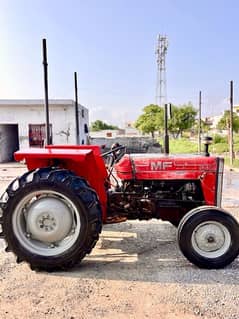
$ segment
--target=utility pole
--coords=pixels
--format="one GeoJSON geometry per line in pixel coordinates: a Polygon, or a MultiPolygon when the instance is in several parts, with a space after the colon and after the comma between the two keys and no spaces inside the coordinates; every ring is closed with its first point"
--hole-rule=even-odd
{"type": "Polygon", "coordinates": [[[79,120],[78,103],[78,91],[77,76],[77,72],[74,72],[75,91],[75,115],[76,131],[76,144],[78,145],[80,144],[79,127],[79,120]]]}
{"type": "Polygon", "coordinates": [[[165,154],[169,154],[169,143],[168,126],[168,106],[166,103],[164,106],[164,152],[165,154]]]}
{"type": "Polygon", "coordinates": [[[229,124],[230,122],[229,131],[229,136],[230,154],[230,165],[233,165],[234,154],[233,145],[233,81],[230,81],[230,119],[229,124]]]}
{"type": "Polygon", "coordinates": [[[199,91],[199,112],[198,127],[198,153],[201,153],[201,105],[202,101],[201,96],[201,91],[199,91]]]}
{"type": "Polygon", "coordinates": [[[162,107],[167,103],[167,93],[166,72],[166,55],[168,47],[168,41],[167,37],[159,34],[157,38],[157,47],[155,52],[157,59],[157,75],[156,92],[156,96],[155,100],[156,104],[162,107]]]}
{"type": "Polygon", "coordinates": [[[43,39],[43,63],[44,79],[44,83],[45,101],[45,110],[46,122],[45,126],[46,138],[46,144],[49,145],[50,143],[50,134],[49,115],[49,108],[48,89],[48,71],[47,54],[47,50],[46,39],[43,39]]]}

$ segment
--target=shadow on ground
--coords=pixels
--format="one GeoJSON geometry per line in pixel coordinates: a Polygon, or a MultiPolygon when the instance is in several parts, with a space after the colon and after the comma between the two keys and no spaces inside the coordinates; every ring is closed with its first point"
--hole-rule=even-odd
{"type": "Polygon", "coordinates": [[[180,252],[176,242],[176,229],[168,223],[164,223],[159,221],[154,221],[144,222],[135,221],[114,225],[109,225],[105,226],[99,242],[93,252],[78,265],[70,271],[55,273],[58,276],[66,276],[84,278],[89,278],[117,280],[142,281],[168,283],[190,283],[207,284],[212,283],[235,284],[239,284],[239,259],[235,260],[232,264],[225,268],[220,270],[210,270],[200,269],[188,262],[180,252]]]}

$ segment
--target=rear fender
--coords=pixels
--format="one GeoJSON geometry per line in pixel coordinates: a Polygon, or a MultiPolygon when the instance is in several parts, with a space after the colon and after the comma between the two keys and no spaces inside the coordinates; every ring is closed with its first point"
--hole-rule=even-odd
{"type": "Polygon", "coordinates": [[[96,192],[102,205],[103,215],[103,221],[106,217],[106,213],[107,197],[105,187],[105,181],[107,177],[107,172],[102,158],[100,154],[100,150],[96,147],[88,146],[50,146],[40,149],[30,149],[18,151],[13,154],[16,161],[24,161],[26,164],[29,170],[51,166],[55,166],[73,171],[76,175],[84,178],[96,192]]]}

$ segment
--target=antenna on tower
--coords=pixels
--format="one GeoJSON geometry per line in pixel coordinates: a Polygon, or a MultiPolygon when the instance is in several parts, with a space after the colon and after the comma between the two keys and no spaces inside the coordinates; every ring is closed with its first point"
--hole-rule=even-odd
{"type": "Polygon", "coordinates": [[[159,34],[157,38],[157,47],[155,52],[157,59],[157,74],[156,93],[156,97],[155,102],[156,100],[156,105],[162,106],[163,107],[167,102],[167,93],[166,72],[166,62],[165,64],[167,50],[168,48],[168,40],[166,36],[165,35],[161,35],[159,34]]]}

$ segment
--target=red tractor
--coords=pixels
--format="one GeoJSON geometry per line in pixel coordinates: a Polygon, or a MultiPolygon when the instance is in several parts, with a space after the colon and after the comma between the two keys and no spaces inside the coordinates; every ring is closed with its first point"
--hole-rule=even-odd
{"type": "Polygon", "coordinates": [[[32,269],[41,269],[50,271],[72,267],[90,253],[98,240],[103,224],[135,219],[146,220],[154,218],[168,221],[177,227],[177,241],[182,252],[189,261],[202,268],[221,268],[232,262],[239,255],[239,224],[230,214],[220,208],[222,192],[223,168],[223,158],[199,155],[191,156],[175,156],[159,154],[125,154],[124,147],[119,146],[102,155],[99,146],[48,146],[43,149],[35,149],[15,152],[16,161],[25,161],[29,171],[11,183],[1,198],[1,214],[0,221],[2,228],[1,237],[7,241],[7,251],[12,251],[17,257],[18,262],[25,261],[29,263],[32,269]]]}

